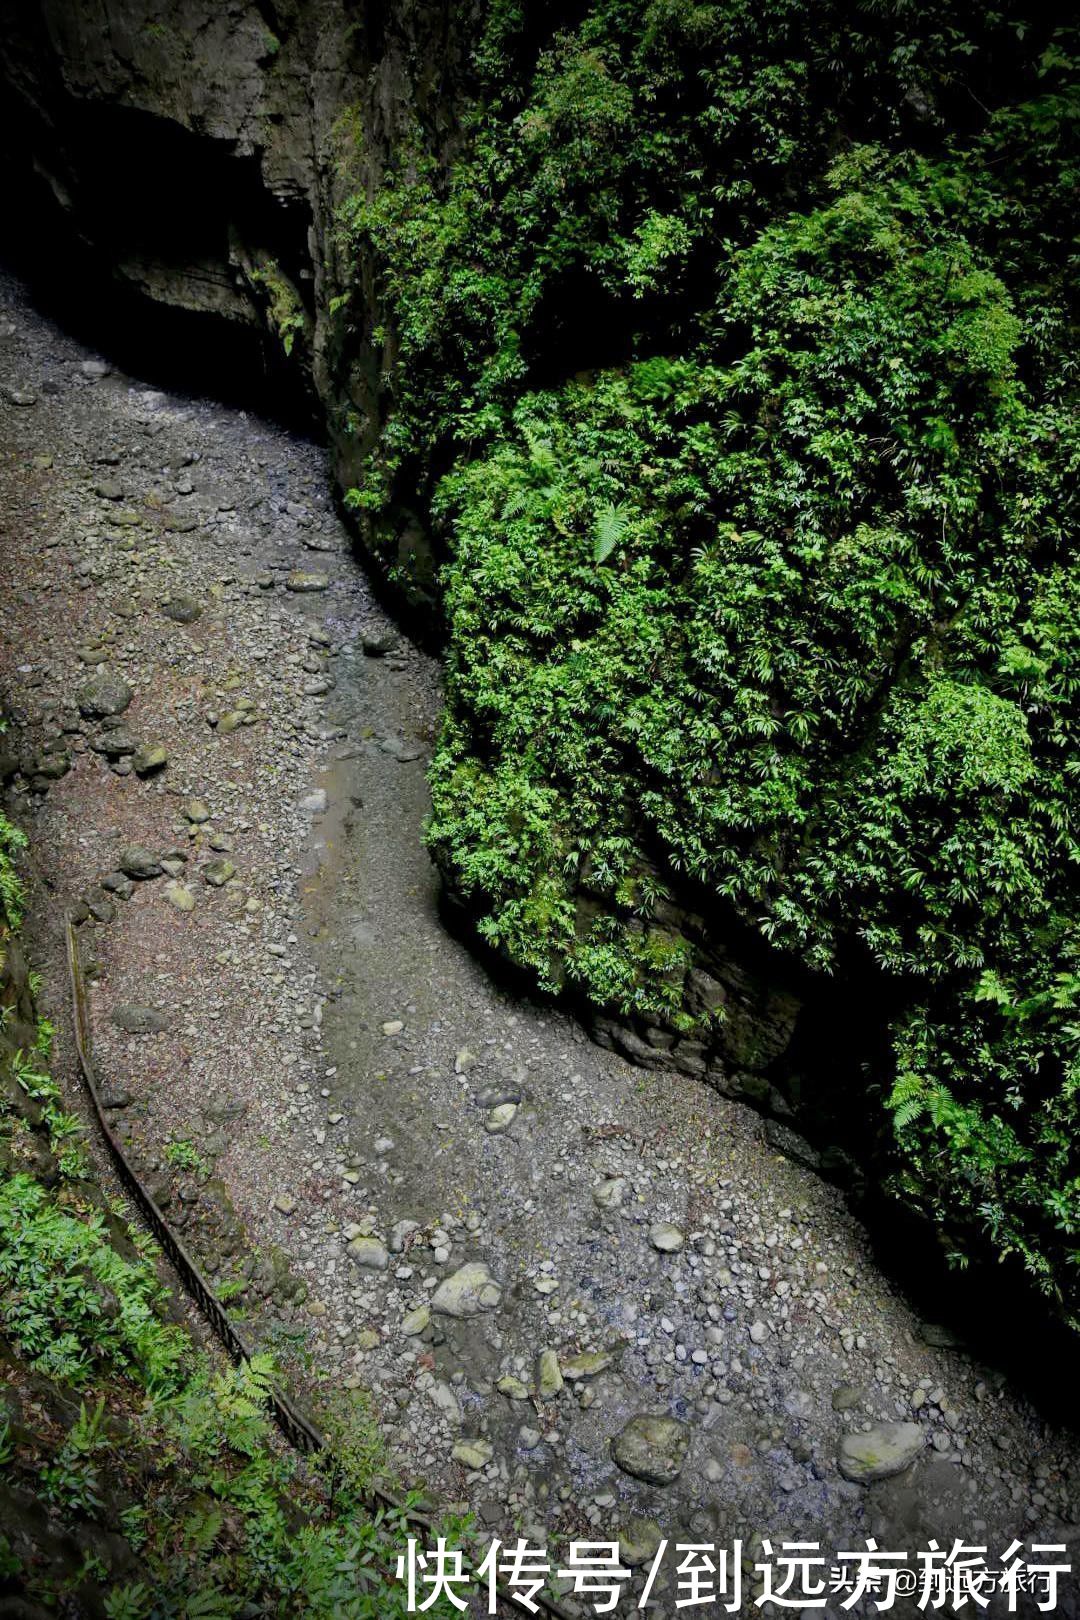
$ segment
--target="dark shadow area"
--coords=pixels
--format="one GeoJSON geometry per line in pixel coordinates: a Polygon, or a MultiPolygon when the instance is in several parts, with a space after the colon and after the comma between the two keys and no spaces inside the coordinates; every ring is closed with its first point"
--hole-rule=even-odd
{"type": "MultiPolygon", "coordinates": [[[[812,1168],[842,1191],[851,1210],[866,1229],[878,1266],[919,1318],[927,1346],[954,1349],[971,1359],[973,1374],[994,1387],[1005,1379],[1052,1425],[1080,1433],[1080,1387],[1076,1382],[1077,1335],[1054,1315],[1017,1260],[997,1261],[989,1250],[962,1269],[950,1261],[946,1233],[889,1194],[883,1181],[890,1167],[887,1120],[879,1083],[870,1078],[874,1055],[881,1056],[889,1008],[885,996],[848,983],[814,978],[777,954],[735,920],[725,943],[736,957],[744,936],[749,960],[760,973],[770,958],[778,984],[798,987],[806,998],[797,1033],[784,1059],[799,1090],[797,1108],[781,1117],[822,1157],[812,1168]],[[841,1161],[829,1165],[841,1112],[850,1120],[841,1161]]],[[[511,964],[480,937],[469,909],[440,883],[439,916],[450,934],[469,949],[495,983],[520,1000],[570,1012],[595,1039],[596,1011],[570,990],[560,997],[541,993],[523,970],[511,964]]],[[[748,1096],[736,1099],[763,1116],[768,1141],[783,1153],[783,1143],[773,1141],[768,1127],[777,1114],[748,1096]]],[[[686,1077],[682,1083],[689,1087],[710,1082],[686,1077]]]]}
{"type": "Polygon", "coordinates": [[[142,382],[255,411],[309,437],[323,436],[317,402],[303,367],[289,359],[252,307],[250,320],[206,309],[187,309],[143,292],[129,266],[140,265],[164,278],[179,272],[197,283],[205,272],[207,304],[226,303],[230,230],[238,229],[298,278],[293,244],[305,241],[306,221],[287,209],[270,218],[254,159],[239,159],[173,125],[129,109],[86,109],[70,139],[89,143],[96,157],[84,170],[74,207],[62,207],[50,182],[33,162],[14,125],[18,109],[12,106],[0,121],[0,151],[4,152],[0,262],[26,284],[37,307],[72,336],[142,382]],[[94,221],[93,241],[83,234],[81,221],[94,221]]]}

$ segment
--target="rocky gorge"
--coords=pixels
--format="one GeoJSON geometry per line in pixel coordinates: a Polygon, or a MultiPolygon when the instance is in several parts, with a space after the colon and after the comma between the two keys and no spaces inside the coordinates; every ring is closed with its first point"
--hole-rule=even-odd
{"type": "MultiPolygon", "coordinates": [[[[60,922],[69,906],[83,920],[98,1060],[115,1129],[199,1260],[309,1398],[371,1391],[401,1475],[473,1508],[492,1534],[523,1526],[534,1538],[617,1534],[635,1567],[663,1534],[708,1541],[818,1531],[837,1543],[867,1535],[1071,1538],[1077,1478],[1073,1440],[946,1330],[923,1324],[884,1274],[838,1192],[770,1145],[758,1115],[674,1074],[645,1072],[592,1043],[564,1013],[497,986],[444,928],[420,830],[427,802],[423,772],[439,698],[437,665],[402,636],[373,598],[328,495],[322,452],[245,413],[147,388],[63,336],[4,283],[3,684],[12,720],[5,759],[12,813],[31,836],[30,945],[44,968],[47,1007],[65,1028],[60,922]]],[[[79,1095],[64,1047],[64,1091],[79,1095]]]]}
{"type": "MultiPolygon", "coordinates": [[[[309,3],[16,0],[0,14],[0,131],[11,222],[0,285],[0,769],[10,821],[27,832],[25,949],[40,971],[38,1007],[59,1026],[54,1070],[68,1106],[86,1114],[66,1004],[64,926],[78,924],[108,1118],[138,1171],[232,1312],[313,1412],[374,1414],[393,1477],[505,1540],[616,1539],[636,1601],[662,1542],[740,1544],[749,1586],[763,1546],[811,1536],[828,1546],[1040,1542],[1075,1549],[1080,1495],[1069,1333],[1025,1293],[1033,1274],[1066,1322],[1058,1263],[1073,1227],[1048,1176],[1047,1252],[979,1237],[970,1274],[964,1223],[901,1162],[885,1101],[918,973],[871,963],[872,922],[824,958],[770,943],[786,897],[741,906],[686,868],[646,800],[687,800],[720,778],[719,757],[679,778],[671,759],[700,745],[698,693],[639,770],[652,675],[661,680],[662,593],[626,538],[651,532],[614,485],[612,444],[630,457],[638,486],[671,481],[688,538],[675,586],[714,566],[692,457],[631,436],[643,403],[676,412],[696,455],[719,372],[698,395],[678,355],[706,274],[672,202],[623,242],[617,206],[597,181],[601,275],[586,274],[568,222],[568,264],[529,271],[508,338],[493,284],[502,203],[590,219],[572,171],[632,142],[609,41],[568,7],[543,20],[467,5],[309,3]],[[589,666],[601,597],[626,683],[626,715],[589,666]],[[582,628],[549,580],[572,544],[586,556],[582,628]],[[490,86],[507,61],[549,98],[504,108],[490,86]],[[526,713],[507,748],[499,681],[526,713]],[[599,739],[595,756],[573,751],[583,715],[599,739]],[[506,128],[537,170],[525,187],[506,128]],[[600,814],[610,774],[630,787],[600,814]],[[503,343],[476,360],[474,327],[503,343]]],[[[797,133],[815,162],[867,140],[936,153],[948,97],[898,46],[865,69],[878,99],[851,97],[838,59],[814,58],[812,94],[841,112],[797,133]]],[[[957,326],[927,344],[950,378],[927,434],[1007,396],[1011,315],[978,265],[966,267],[957,326]]],[[[1029,783],[997,689],[971,722],[986,758],[949,709],[941,772],[973,793],[980,828],[1029,783]]],[[[883,552],[867,590],[904,606],[864,665],[883,670],[865,732],[837,746],[843,771],[911,675],[920,608],[883,552]]],[[[895,246],[896,220],[868,187],[815,214],[796,250],[844,267],[849,227],[895,246]]],[[[675,104],[708,9],[650,7],[639,59],[659,52],[675,104]]],[[[727,196],[804,200],[803,158],[788,153],[727,196]]],[[[760,855],[760,895],[797,868],[811,833],[778,850],[741,828],[734,843],[760,855]]],[[[951,1182],[998,1234],[1003,1175],[977,1167],[951,1182]]],[[[916,850],[896,934],[953,942],[951,917],[921,925],[916,850]]],[[[894,747],[920,805],[941,798],[934,750],[894,747]]],[[[827,274],[792,309],[825,353],[827,274]]],[[[5,963],[17,1012],[10,1063],[33,1016],[19,953],[5,963]]],[[[1009,113],[1009,82],[994,35],[978,93],[1009,113]]],[[[925,639],[935,660],[962,611],[944,588],[925,639]]],[[[792,719],[771,670],[762,676],[762,735],[792,719]]],[[[982,1004],[1028,1007],[986,968],[982,1004]]],[[[770,50],[789,67],[798,43],[777,11],[770,50]]],[[[110,1200],[119,1187],[90,1131],[93,1171],[110,1200]]],[[[1024,48],[1050,77],[1061,64],[1037,32],[1024,48]]],[[[1041,715],[1032,663],[1019,662],[1029,715],[1041,715]]],[[[880,862],[865,887],[867,916],[889,885],[880,862]]],[[[840,573],[860,569],[849,537],[834,537],[840,573]]],[[[1051,423],[1037,453],[1064,456],[1065,432],[1051,423]]],[[[750,263],[741,286],[768,286],[776,266],[750,263]]],[[[676,1613],[670,1569],[649,1600],[676,1613]]],[[[781,411],[770,382],[756,439],[781,411]]],[[[904,239],[897,264],[938,263],[904,239]]],[[[942,1108],[950,1141],[977,1138],[942,1108]]],[[[906,363],[890,328],[889,377],[906,363]]]]}
{"type": "MultiPolygon", "coordinates": [[[[217,386],[317,425],[326,436],[332,478],[342,493],[364,482],[366,464],[393,418],[399,339],[379,287],[374,253],[358,256],[346,225],[350,199],[374,195],[414,149],[419,128],[438,163],[451,161],[473,88],[468,71],[469,8],[398,4],[354,19],[335,3],[214,13],[197,7],[133,10],[119,0],[103,16],[66,3],[10,9],[0,41],[5,70],[11,184],[44,235],[22,251],[25,268],[93,341],[113,314],[129,365],[157,353],[174,379],[192,348],[212,359],[217,386]]],[[[845,1093],[858,1087],[872,1028],[841,1047],[836,1035],[862,997],[858,986],[811,983],[795,963],[771,955],[732,919],[707,921],[708,899],[686,892],[657,911],[657,923],[694,943],[698,964],[686,981],[685,1005],[692,1020],[726,1015],[709,1033],[597,1013],[596,1033],[632,1059],[695,1076],[793,1121],[808,1084],[814,1103],[801,1122],[818,1140],[802,1154],[848,1182],[857,1176],[862,1124],[849,1122],[845,1093]],[[821,1029],[829,1029],[829,1066],[843,1077],[820,1084],[821,1029]]],[[[352,509],[361,549],[380,579],[392,579],[397,601],[424,640],[443,634],[435,575],[440,553],[424,494],[401,478],[378,513],[352,509]]]]}

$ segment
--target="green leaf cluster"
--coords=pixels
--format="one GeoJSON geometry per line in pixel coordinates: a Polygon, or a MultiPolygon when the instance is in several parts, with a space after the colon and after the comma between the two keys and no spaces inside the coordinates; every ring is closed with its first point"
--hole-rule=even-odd
{"type": "Polygon", "coordinates": [[[373,274],[387,317],[385,413],[353,501],[378,516],[419,490],[444,553],[442,584],[449,641],[447,710],[433,774],[432,850],[492,944],[550,988],[574,984],[600,1006],[687,1030],[686,978],[694,956],[663,902],[685,882],[711,898],[716,929],[731,915],[813,970],[886,987],[893,1067],[877,1078],[890,1101],[896,1190],[950,1229],[957,1252],[984,1243],[1019,1257],[1071,1317],[1079,1315],[1080,1161],[1077,1145],[1077,687],[1080,623],[1077,534],[1075,33],[1044,19],[946,4],[856,8],[786,3],[593,0],[547,37],[510,0],[491,0],[475,59],[477,99],[449,167],[422,128],[380,188],[342,208],[341,241],[373,274]]]}

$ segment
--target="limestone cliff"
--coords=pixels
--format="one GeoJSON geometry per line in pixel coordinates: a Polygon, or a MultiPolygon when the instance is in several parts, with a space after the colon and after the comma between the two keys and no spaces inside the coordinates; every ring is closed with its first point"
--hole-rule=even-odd
{"type": "MultiPolygon", "coordinates": [[[[198,316],[203,364],[245,370],[247,390],[277,406],[283,395],[305,396],[327,428],[344,485],[378,424],[385,353],[370,335],[380,325],[369,276],[365,283],[370,302],[343,342],[333,340],[333,301],[344,285],[365,287],[364,267],[341,259],[334,222],[342,196],[375,186],[402,130],[424,128],[438,153],[453,135],[468,7],[408,0],[353,9],[342,0],[253,0],[220,7],[207,0],[49,0],[40,5],[17,0],[0,14],[0,137],[7,191],[5,249],[34,274],[48,269],[62,289],[66,315],[110,299],[118,321],[156,341],[187,344],[198,316]]],[[[420,526],[405,512],[400,526],[414,544],[420,526]]]]}

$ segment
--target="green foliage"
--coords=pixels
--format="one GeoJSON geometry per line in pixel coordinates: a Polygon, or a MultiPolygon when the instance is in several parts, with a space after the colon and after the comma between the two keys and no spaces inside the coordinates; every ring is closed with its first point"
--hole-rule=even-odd
{"type": "Polygon", "coordinates": [[[101,1507],[99,1471],[93,1461],[93,1453],[103,1445],[101,1431],[104,1414],[104,1398],[89,1412],[84,1402],[80,1407],[79,1416],[57,1456],[41,1470],[42,1495],[54,1507],[69,1514],[89,1515],[101,1507]]]}
{"type": "MultiPolygon", "coordinates": [[[[370,1511],[365,1494],[385,1455],[368,1407],[341,1409],[333,1420],[336,1460],[312,1470],[276,1441],[265,1402],[275,1372],[269,1356],[258,1356],[240,1369],[217,1373],[193,1354],[185,1333],[162,1322],[158,1309],[165,1296],[148,1264],[124,1261],[113,1247],[102,1219],[61,1208],[34,1180],[19,1174],[0,1191],[0,1326],[12,1349],[39,1374],[79,1389],[92,1380],[102,1392],[93,1404],[83,1402],[68,1435],[43,1463],[35,1446],[35,1486],[60,1521],[93,1518],[113,1528],[118,1492],[130,1496],[118,1519],[140,1562],[140,1579],[115,1582],[100,1560],[87,1558],[74,1585],[93,1594],[111,1620],[150,1620],[150,1616],[223,1617],[245,1612],[339,1620],[393,1620],[404,1613],[405,1590],[389,1580],[410,1528],[401,1514],[370,1511]],[[110,1410],[127,1402],[126,1422],[116,1428],[110,1410]]],[[[20,1460],[6,1416],[0,1426],[0,1464],[15,1482],[20,1460]]],[[[26,1575],[27,1594],[56,1597],[42,1570],[26,1575]]],[[[23,1573],[0,1537],[0,1577],[23,1573]]],[[[459,1540],[467,1525],[441,1527],[459,1540]]],[[[444,1617],[451,1612],[445,1601],[434,1612],[444,1617]]]]}
{"type": "Polygon", "coordinates": [[[6,1410],[0,1417],[0,1468],[5,1467],[11,1460],[14,1454],[14,1447],[11,1437],[11,1422],[6,1410]]]}
{"type": "Polygon", "coordinates": [[[384,413],[351,502],[380,521],[398,499],[427,501],[442,550],[449,661],[447,712],[433,774],[432,849],[490,942],[552,989],[573,982],[599,1004],[684,1029],[689,946],[660,925],[655,902],[682,880],[822,974],[853,964],[891,981],[896,1189],[950,1229],[957,1254],[980,1240],[1017,1255],[1074,1317],[1080,1252],[1080,1161],[1077,1156],[1077,711],[1080,593],[1076,564],[1076,57],[1074,32],[1033,17],[922,2],[890,10],[745,1],[595,0],[548,38],[508,0],[489,0],[473,59],[478,98],[447,168],[419,128],[378,189],[342,207],[339,242],[372,273],[386,315],[384,413]]]}
{"type": "Polygon", "coordinates": [[[192,1142],[187,1139],[178,1139],[168,1143],[164,1150],[166,1161],[175,1168],[195,1172],[203,1172],[206,1167],[204,1161],[192,1142]]]}
{"type": "Polygon", "coordinates": [[[617,505],[608,502],[597,511],[594,527],[594,562],[604,563],[621,543],[630,527],[631,515],[628,507],[622,504],[617,505]]]}
{"type": "Polygon", "coordinates": [[[17,928],[22,920],[23,896],[22,886],[13,864],[13,857],[26,846],[26,838],[21,829],[15,827],[0,811],[0,910],[11,928],[17,928]]]}
{"type": "Polygon", "coordinates": [[[42,1106],[42,1115],[49,1137],[50,1146],[57,1159],[61,1175],[68,1179],[77,1180],[85,1170],[85,1127],[79,1117],[63,1110],[60,1090],[55,1081],[38,1067],[38,1060],[47,1057],[51,1048],[52,1026],[45,1020],[39,1020],[33,1056],[29,1056],[21,1051],[14,1052],[10,1060],[14,1076],[24,1091],[42,1106]]]}
{"type": "MultiPolygon", "coordinates": [[[[191,1616],[235,1613],[243,1601],[272,1616],[310,1615],[335,1620],[391,1620],[405,1613],[405,1591],[387,1579],[409,1530],[403,1517],[369,1510],[366,1502],[367,1470],[378,1449],[366,1411],[354,1430],[350,1414],[340,1413],[336,1425],[332,1499],[293,1457],[271,1445],[264,1400],[274,1371],[269,1358],[257,1357],[248,1366],[216,1376],[203,1365],[171,1401],[157,1408],[167,1434],[181,1449],[190,1478],[191,1496],[184,1512],[176,1516],[177,1535],[147,1549],[151,1566],[182,1600],[175,1613],[191,1616]]],[[[114,1617],[141,1615],[145,1590],[125,1588],[113,1596],[114,1617]]],[[[434,1612],[443,1617],[451,1611],[445,1601],[434,1612]]]]}
{"type": "MultiPolygon", "coordinates": [[[[307,335],[308,316],[298,291],[276,262],[267,260],[249,270],[250,279],[265,292],[267,299],[266,318],[271,330],[278,338],[286,356],[291,356],[297,337],[307,335]]],[[[268,55],[275,55],[281,43],[269,32],[266,37],[266,50],[268,55]]]]}
{"type": "Polygon", "coordinates": [[[164,1293],[150,1264],[125,1260],[105,1239],[105,1222],[97,1211],[81,1216],[56,1204],[30,1176],[17,1173],[0,1186],[0,1327],[35,1370],[80,1388],[102,1376],[123,1374],[152,1389],[168,1389],[179,1377],[184,1340],[178,1330],[165,1324],[157,1311],[164,1293]]]}

